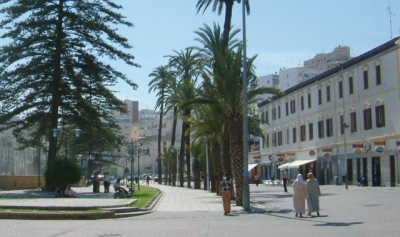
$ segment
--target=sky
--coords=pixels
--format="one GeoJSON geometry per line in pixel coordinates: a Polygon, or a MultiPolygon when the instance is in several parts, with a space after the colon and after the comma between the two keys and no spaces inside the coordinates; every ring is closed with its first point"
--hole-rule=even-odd
{"type": "MultiPolygon", "coordinates": [[[[351,56],[355,57],[386,42],[400,34],[400,1],[395,0],[260,0],[250,0],[251,12],[246,18],[247,56],[259,55],[255,62],[257,75],[261,76],[276,73],[281,69],[302,66],[304,61],[310,59],[319,53],[330,52],[339,45],[349,46],[351,50],[351,56]],[[390,3],[391,9],[391,15],[388,9],[390,3]]],[[[118,0],[117,2],[125,8],[120,12],[136,26],[128,29],[120,28],[119,33],[128,38],[133,47],[130,52],[135,56],[136,63],[140,64],[142,68],[133,68],[118,63],[114,66],[139,85],[138,89],[134,91],[122,81],[113,88],[118,98],[139,101],[139,109],[154,109],[156,97],[154,92],[149,93],[148,83],[152,79],[148,76],[156,67],[169,64],[166,55],[175,55],[174,50],[180,51],[189,46],[197,45],[195,31],[205,24],[212,26],[215,21],[223,26],[224,15],[220,16],[209,9],[204,13],[197,14],[196,7],[197,0],[118,0]]],[[[233,10],[232,25],[236,28],[242,29],[242,14],[241,5],[236,3],[233,10]]],[[[242,40],[242,32],[238,37],[242,40]]]]}

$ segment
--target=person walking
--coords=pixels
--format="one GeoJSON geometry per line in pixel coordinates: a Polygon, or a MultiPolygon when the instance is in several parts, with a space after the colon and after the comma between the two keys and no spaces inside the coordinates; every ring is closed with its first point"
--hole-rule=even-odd
{"type": "Polygon", "coordinates": [[[222,199],[224,211],[224,215],[230,215],[231,207],[231,202],[230,204],[231,198],[231,190],[232,182],[230,178],[229,177],[229,173],[225,172],[225,176],[220,183],[220,185],[222,193],[222,199]]]}
{"type": "Polygon", "coordinates": [[[149,186],[150,180],[150,175],[147,175],[146,178],[146,182],[147,186],[149,186]]]}
{"type": "Polygon", "coordinates": [[[296,211],[295,217],[302,217],[302,213],[303,215],[305,212],[305,200],[307,192],[306,191],[306,185],[301,174],[298,174],[297,178],[293,183],[292,185],[293,189],[293,206],[295,213],[296,211]]]}
{"type": "Polygon", "coordinates": [[[105,172],[104,174],[103,181],[104,189],[104,193],[109,193],[109,189],[110,183],[108,172],[105,172]]]}
{"type": "Polygon", "coordinates": [[[288,175],[286,169],[283,169],[282,172],[282,183],[283,181],[284,192],[287,192],[287,187],[288,175]]]}
{"type": "Polygon", "coordinates": [[[259,175],[255,175],[254,180],[254,181],[256,185],[257,186],[258,186],[260,179],[259,175]]]}
{"type": "Polygon", "coordinates": [[[315,211],[317,214],[317,216],[320,216],[319,209],[319,197],[321,194],[320,188],[317,179],[315,179],[313,174],[312,173],[308,173],[308,179],[306,182],[306,189],[307,193],[306,198],[307,196],[308,215],[311,216],[311,213],[315,211]]]}

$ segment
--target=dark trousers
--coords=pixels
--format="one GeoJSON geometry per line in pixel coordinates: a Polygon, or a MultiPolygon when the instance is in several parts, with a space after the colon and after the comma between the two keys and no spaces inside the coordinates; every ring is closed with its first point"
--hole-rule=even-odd
{"type": "Polygon", "coordinates": [[[287,192],[287,178],[283,178],[283,182],[284,192],[287,192]]]}

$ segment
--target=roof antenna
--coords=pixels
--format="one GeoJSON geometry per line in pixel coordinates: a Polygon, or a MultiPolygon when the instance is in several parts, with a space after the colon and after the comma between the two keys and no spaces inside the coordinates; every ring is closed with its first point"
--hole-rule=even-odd
{"type": "Polygon", "coordinates": [[[391,7],[390,0],[388,1],[389,3],[389,8],[388,6],[387,10],[389,14],[390,20],[390,37],[392,40],[392,15],[395,16],[395,14],[391,11],[391,7]]]}

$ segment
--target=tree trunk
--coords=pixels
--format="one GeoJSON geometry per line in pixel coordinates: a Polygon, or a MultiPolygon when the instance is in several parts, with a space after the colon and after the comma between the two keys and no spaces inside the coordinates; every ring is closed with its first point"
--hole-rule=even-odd
{"type": "Polygon", "coordinates": [[[223,155],[222,153],[223,159],[223,168],[224,172],[229,172],[227,173],[232,174],[232,161],[230,139],[230,135],[228,125],[228,123],[227,122],[225,127],[224,125],[223,134],[223,141],[222,139],[223,145],[223,155]]]}
{"type": "Polygon", "coordinates": [[[222,171],[221,157],[220,154],[220,146],[219,142],[213,139],[211,143],[212,147],[211,150],[212,155],[213,167],[214,172],[213,177],[211,180],[213,181],[212,190],[212,192],[216,192],[218,196],[219,194],[220,196],[219,189],[220,184],[220,180],[219,176],[222,171]]]}
{"type": "MultiPolygon", "coordinates": [[[[187,188],[191,188],[191,170],[190,155],[191,157],[190,148],[190,134],[186,134],[185,144],[186,158],[186,165],[187,171],[186,169],[187,177],[187,188]]],[[[190,124],[185,122],[186,126],[185,130],[188,131],[190,130],[190,124]]],[[[185,113],[185,115],[190,116],[190,110],[189,113],[185,113]]]]}
{"type": "Polygon", "coordinates": [[[243,167],[243,126],[239,126],[239,124],[242,124],[242,118],[241,114],[237,113],[231,116],[230,129],[232,150],[233,162],[233,179],[237,186],[236,194],[236,206],[243,206],[243,178],[244,180],[243,167]]]}
{"type": "MultiPolygon", "coordinates": [[[[157,157],[158,165],[158,183],[161,184],[162,182],[162,170],[161,153],[161,141],[162,129],[163,113],[164,103],[161,103],[160,114],[159,121],[158,138],[158,159],[157,157]]],[[[162,89],[162,96],[164,96],[164,89],[162,89]]]]}
{"type": "Polygon", "coordinates": [[[194,179],[194,189],[200,189],[200,163],[198,157],[194,157],[193,169],[194,179]]]}
{"type": "Polygon", "coordinates": [[[180,147],[179,160],[179,185],[180,187],[184,187],[184,163],[185,145],[185,139],[186,141],[185,132],[185,125],[183,122],[182,126],[181,143],[180,147]]]}
{"type": "MultiPolygon", "coordinates": [[[[172,186],[176,186],[176,182],[177,166],[177,162],[178,156],[177,158],[177,153],[174,153],[171,164],[172,182],[172,186]]],[[[174,115],[172,131],[171,142],[171,146],[175,147],[176,132],[177,122],[177,106],[174,106],[174,115]]],[[[173,149],[176,151],[177,151],[177,149],[173,149]]]]}
{"type": "MultiPolygon", "coordinates": [[[[62,72],[61,65],[61,56],[63,53],[62,49],[63,27],[63,12],[64,0],[60,0],[58,7],[58,16],[56,28],[56,46],[54,58],[54,63],[52,83],[51,112],[51,120],[49,140],[49,146],[48,159],[46,169],[49,167],[55,167],[50,163],[53,163],[56,157],[57,153],[57,137],[54,137],[52,129],[53,129],[58,127],[59,113],[59,104],[61,101],[61,95],[59,92],[60,85],[62,72]]],[[[45,190],[49,191],[54,189],[56,187],[52,187],[52,181],[45,176],[46,185],[45,186],[45,190]]]]}

